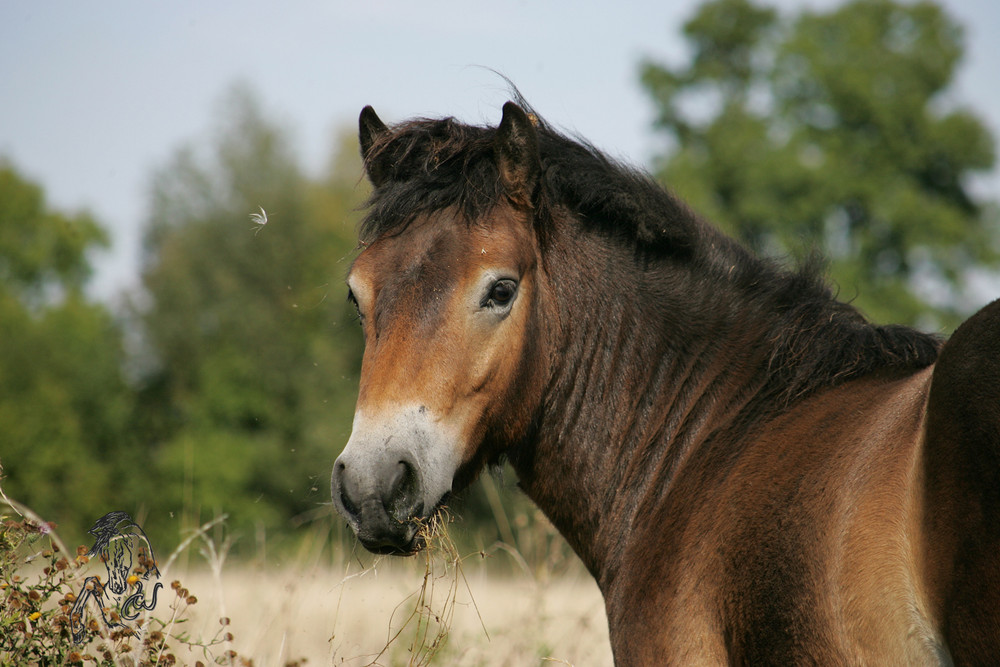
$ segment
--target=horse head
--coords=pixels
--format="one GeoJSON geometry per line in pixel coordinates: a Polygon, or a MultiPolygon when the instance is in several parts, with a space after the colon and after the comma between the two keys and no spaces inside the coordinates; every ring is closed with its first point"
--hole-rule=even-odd
{"type": "Polygon", "coordinates": [[[360,136],[366,171],[375,188],[367,227],[376,231],[352,265],[347,281],[350,300],[356,305],[366,341],[352,435],[333,468],[332,500],[368,550],[381,553],[411,553],[423,546],[419,530],[454,492],[469,484],[486,461],[500,456],[507,443],[522,438],[531,426],[533,406],[539,402],[541,378],[536,371],[546,355],[538,323],[542,289],[539,241],[533,227],[540,165],[532,121],[522,109],[509,102],[499,128],[476,128],[480,134],[457,147],[442,136],[442,122],[416,124],[407,132],[393,132],[367,106],[360,116],[360,136]],[[434,190],[461,181],[458,173],[478,172],[497,192],[487,205],[437,205],[447,198],[434,190]]]}

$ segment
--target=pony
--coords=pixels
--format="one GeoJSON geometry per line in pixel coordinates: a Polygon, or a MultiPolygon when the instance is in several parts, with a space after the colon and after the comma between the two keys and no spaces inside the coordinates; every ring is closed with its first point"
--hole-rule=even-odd
{"type": "Polygon", "coordinates": [[[832,294],[816,261],[794,270],[755,255],[702,219],[644,173],[618,163],[585,142],[557,132],[520,100],[504,104],[499,126],[473,126],[450,119],[417,119],[389,127],[367,106],[358,120],[364,169],[373,186],[346,284],[366,339],[352,434],[332,470],[332,501],[368,551],[408,555],[425,546],[419,529],[486,467],[509,460],[522,489],[555,525],[592,574],[604,596],[613,654],[618,665],[812,664],[891,665],[997,664],[1000,654],[1000,304],[993,302],[961,326],[948,341],[906,327],[876,325],[832,294]]]}

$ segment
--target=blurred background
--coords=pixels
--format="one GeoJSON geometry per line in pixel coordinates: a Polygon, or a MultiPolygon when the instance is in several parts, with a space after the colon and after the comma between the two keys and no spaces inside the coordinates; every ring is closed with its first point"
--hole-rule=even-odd
{"type": "MultiPolygon", "coordinates": [[[[362,343],[342,282],[356,251],[355,227],[367,192],[356,151],[355,122],[362,105],[373,104],[384,120],[451,115],[468,122],[496,124],[511,81],[550,123],[588,139],[617,158],[644,167],[707,216],[763,254],[797,258],[817,248],[828,257],[832,285],[875,320],[902,322],[943,333],[1000,293],[995,137],[1000,126],[1000,5],[991,0],[755,2],[744,0],[602,3],[556,0],[532,3],[251,1],[140,3],[110,0],[97,3],[61,2],[0,4],[0,461],[5,492],[56,523],[68,543],[82,543],[93,520],[112,510],[130,511],[158,548],[169,550],[200,524],[224,513],[234,554],[253,559],[280,558],[308,538],[338,550],[354,543],[329,506],[329,469],[349,436],[362,343]],[[268,224],[250,221],[261,206],[268,224]]],[[[479,482],[456,507],[456,537],[470,550],[505,544],[530,567],[559,567],[566,550],[505,474],[479,482]]]]}

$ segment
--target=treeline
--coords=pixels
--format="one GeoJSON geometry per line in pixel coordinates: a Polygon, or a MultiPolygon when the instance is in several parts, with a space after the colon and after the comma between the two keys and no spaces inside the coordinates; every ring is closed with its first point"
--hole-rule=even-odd
{"type": "MultiPolygon", "coordinates": [[[[118,310],[86,297],[91,252],[108,244],[107,232],[91,216],[51,211],[39,185],[26,180],[12,164],[0,164],[0,454],[5,492],[58,525],[69,541],[83,542],[91,522],[113,509],[129,511],[161,548],[169,548],[195,527],[224,512],[243,552],[292,538],[306,525],[334,531],[340,524],[330,513],[329,478],[332,462],[349,436],[363,343],[342,282],[356,251],[355,226],[367,193],[352,132],[338,142],[321,178],[304,173],[285,129],[266,117],[251,92],[237,88],[229,97],[216,136],[205,148],[183,147],[153,174],[143,251],[141,285],[118,310]],[[267,221],[249,219],[263,207],[267,221]]],[[[968,311],[960,299],[971,271],[996,271],[1000,251],[996,206],[976,198],[969,177],[994,166],[993,139],[974,113],[948,104],[947,91],[962,53],[961,30],[935,4],[873,0],[788,18],[748,0],[714,0],[699,7],[683,29],[690,50],[687,63],[643,63],[642,81],[658,109],[657,129],[670,139],[670,148],[655,164],[657,175],[701,211],[761,252],[782,254],[824,249],[842,298],[852,298],[875,319],[950,328],[968,311]]],[[[551,534],[532,532],[533,514],[522,500],[509,518],[491,481],[458,507],[469,528],[482,527],[484,545],[497,538],[543,551],[551,534]]]]}
{"type": "Polygon", "coordinates": [[[645,62],[640,77],[657,110],[656,125],[671,145],[656,165],[657,174],[699,211],[761,253],[803,257],[818,249],[829,261],[828,274],[843,300],[851,300],[876,321],[915,323],[926,329],[949,331],[982,302],[966,297],[977,270],[995,273],[1000,259],[1000,226],[995,202],[984,201],[974,177],[995,167],[995,142],[984,122],[954,96],[952,88],[964,51],[963,28],[932,1],[857,0],[829,9],[783,15],[768,5],[747,0],[716,0],[699,6],[682,28],[690,57],[679,63],[645,62]]]}
{"type": "Polygon", "coordinates": [[[288,132],[265,117],[251,92],[238,88],[228,98],[220,131],[206,151],[183,148],[153,175],[140,287],[118,313],[85,297],[90,251],[107,243],[107,233],[87,215],[69,216],[50,211],[38,186],[23,179],[9,163],[0,170],[0,452],[6,493],[55,523],[73,540],[83,540],[92,522],[110,510],[128,510],[164,548],[178,542],[186,532],[217,515],[228,513],[227,529],[251,542],[262,534],[277,538],[328,513],[331,463],[349,435],[362,343],[352,310],[345,302],[343,280],[356,246],[355,223],[366,194],[353,138],[340,141],[322,179],[306,176],[291,149],[288,132]],[[268,224],[256,227],[248,215],[263,206],[268,224]]]}

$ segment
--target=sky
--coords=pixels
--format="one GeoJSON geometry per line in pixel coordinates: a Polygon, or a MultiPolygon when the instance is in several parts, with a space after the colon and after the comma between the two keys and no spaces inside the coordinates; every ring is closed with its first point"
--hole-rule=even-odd
{"type": "MultiPolygon", "coordinates": [[[[339,130],[355,126],[360,108],[370,103],[387,123],[415,116],[454,116],[467,122],[496,123],[509,90],[496,71],[510,78],[537,110],[556,126],[581,135],[619,159],[647,166],[664,145],[651,127],[655,110],[637,82],[641,60],[679,63],[686,54],[679,28],[699,4],[698,0],[599,3],[588,0],[525,0],[517,2],[342,0],[174,0],[167,2],[48,0],[31,1],[0,0],[0,155],[45,189],[50,205],[64,211],[88,210],[111,232],[113,249],[95,255],[94,295],[112,301],[138,284],[139,246],[148,211],[150,175],[184,145],[210,141],[223,95],[237,83],[247,84],[258,94],[269,117],[291,128],[301,160],[315,174],[323,168],[339,130]]],[[[1000,139],[1000,3],[995,0],[945,0],[939,4],[965,28],[966,53],[948,102],[972,108],[1000,139]]],[[[783,12],[839,5],[832,0],[771,0],[783,12]]],[[[983,196],[1000,200],[1000,177],[996,171],[976,184],[983,196]]]]}

